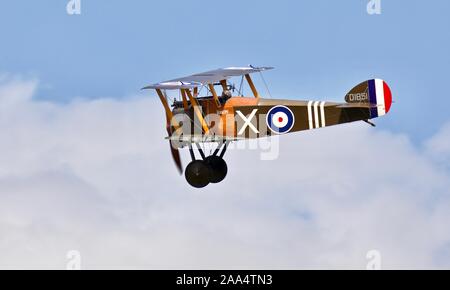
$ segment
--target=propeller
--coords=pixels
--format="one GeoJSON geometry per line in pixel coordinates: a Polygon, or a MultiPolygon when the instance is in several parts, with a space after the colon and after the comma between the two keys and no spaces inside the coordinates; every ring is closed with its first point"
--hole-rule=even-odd
{"type": "MultiPolygon", "coordinates": [[[[183,173],[183,169],[182,165],[179,151],[177,147],[173,146],[172,140],[169,140],[170,149],[171,151],[172,157],[174,161],[178,171],[180,175],[183,173]]],[[[167,131],[169,136],[171,136],[172,132],[169,124],[167,124],[167,131]]]]}
{"type": "MultiPolygon", "coordinates": [[[[183,173],[183,170],[180,155],[178,148],[179,147],[174,146],[172,140],[169,140],[169,144],[171,152],[172,157],[174,161],[180,175],[183,173]]],[[[166,128],[169,138],[173,134],[170,117],[166,113],[166,128]]],[[[163,96],[164,96],[167,101],[169,98],[167,95],[166,90],[162,90],[163,96]]]]}

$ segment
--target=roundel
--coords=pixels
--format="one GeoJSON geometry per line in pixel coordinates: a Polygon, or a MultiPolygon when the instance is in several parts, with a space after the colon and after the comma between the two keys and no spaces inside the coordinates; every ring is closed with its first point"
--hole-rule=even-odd
{"type": "Polygon", "coordinates": [[[279,106],[272,107],[269,111],[266,117],[266,122],[271,131],[277,134],[281,134],[288,133],[292,128],[294,124],[295,120],[293,112],[286,106],[278,105],[279,106]]]}

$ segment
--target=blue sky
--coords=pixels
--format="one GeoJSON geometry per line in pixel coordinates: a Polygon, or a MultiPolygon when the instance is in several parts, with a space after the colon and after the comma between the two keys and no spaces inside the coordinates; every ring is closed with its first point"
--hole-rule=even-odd
{"type": "Polygon", "coordinates": [[[445,0],[423,1],[382,1],[382,14],[370,16],[366,11],[366,0],[335,1],[179,1],[126,1],[82,0],[82,15],[70,16],[66,14],[66,0],[23,1],[2,1],[0,12],[0,32],[2,39],[0,50],[0,71],[36,77],[42,82],[36,97],[65,102],[75,97],[91,98],[112,97],[118,98],[137,93],[144,84],[229,65],[271,65],[278,69],[265,75],[274,98],[310,98],[340,100],[352,86],[368,78],[377,77],[385,79],[391,86],[396,103],[389,117],[376,122],[383,128],[398,132],[405,132],[418,142],[435,133],[441,124],[448,119],[447,107],[450,103],[445,87],[450,63],[450,19],[447,14],[450,9],[450,2],[445,0]]]}

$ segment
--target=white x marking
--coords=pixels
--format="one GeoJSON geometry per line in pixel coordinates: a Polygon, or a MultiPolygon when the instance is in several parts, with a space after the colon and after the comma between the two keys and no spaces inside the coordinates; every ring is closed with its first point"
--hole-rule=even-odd
{"type": "Polygon", "coordinates": [[[255,115],[258,109],[254,109],[251,113],[247,119],[247,117],[243,115],[241,111],[236,111],[236,112],[242,119],[245,122],[241,128],[238,133],[238,135],[242,135],[247,127],[249,127],[254,133],[259,134],[259,132],[257,129],[251,122],[255,115]]]}

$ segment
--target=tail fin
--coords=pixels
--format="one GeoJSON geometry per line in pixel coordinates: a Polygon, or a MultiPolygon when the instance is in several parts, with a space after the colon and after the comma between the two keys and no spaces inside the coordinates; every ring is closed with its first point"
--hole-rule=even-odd
{"type": "Polygon", "coordinates": [[[370,112],[370,117],[375,118],[384,115],[389,112],[392,102],[392,96],[391,91],[389,87],[386,82],[380,79],[373,79],[361,83],[353,88],[345,97],[345,101],[348,103],[366,103],[371,105],[370,112]]]}

